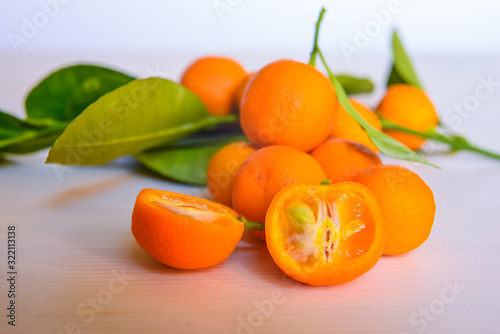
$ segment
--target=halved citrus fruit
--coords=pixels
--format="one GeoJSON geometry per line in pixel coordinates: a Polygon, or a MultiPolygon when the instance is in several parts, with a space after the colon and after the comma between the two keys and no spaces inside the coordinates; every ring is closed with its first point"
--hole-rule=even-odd
{"type": "Polygon", "coordinates": [[[171,267],[182,269],[196,269],[210,267],[223,261],[232,253],[242,236],[245,227],[238,213],[226,206],[204,199],[182,194],[159,190],[149,189],[143,189],[137,197],[132,216],[132,232],[139,246],[157,260],[171,267]]]}
{"type": "Polygon", "coordinates": [[[386,235],[384,223],[379,205],[375,197],[368,188],[358,183],[348,181],[330,185],[320,185],[292,184],[285,187],[274,198],[268,210],[265,223],[265,230],[268,249],[276,264],[289,276],[308,285],[334,285],[350,281],[364,274],[376,264],[382,254],[386,235]]]}

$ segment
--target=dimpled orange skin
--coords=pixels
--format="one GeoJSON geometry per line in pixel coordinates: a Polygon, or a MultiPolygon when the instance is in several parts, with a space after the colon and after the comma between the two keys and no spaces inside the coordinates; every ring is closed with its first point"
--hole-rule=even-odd
{"type": "Polygon", "coordinates": [[[246,75],[244,68],[238,63],[230,58],[218,57],[205,57],[197,60],[186,69],[181,79],[181,84],[197,94],[207,108],[210,114],[217,116],[221,116],[229,114],[235,109],[234,100],[234,95],[239,85],[246,75]]]}
{"type": "MultiPolygon", "coordinates": [[[[239,213],[249,220],[257,222],[264,223],[268,207],[276,193],[288,184],[295,183],[318,184],[327,177],[318,162],[308,154],[290,147],[278,145],[263,147],[257,151],[248,158],[242,166],[237,174],[233,190],[233,208],[239,213]]],[[[256,235],[264,240],[264,233],[261,231],[252,231],[256,235]]]]}
{"type": "MultiPolygon", "coordinates": [[[[436,110],[430,99],[422,89],[405,84],[396,84],[390,86],[377,109],[381,116],[399,125],[417,131],[422,132],[434,128],[438,122],[438,118],[436,110]]],[[[419,149],[425,141],[425,139],[417,136],[387,129],[386,133],[413,150],[419,149]]]]}
{"type": "Polygon", "coordinates": [[[225,146],[215,153],[210,160],[207,170],[207,182],[208,188],[215,201],[230,207],[232,207],[232,196],[235,178],[241,166],[248,157],[256,151],[256,147],[247,142],[235,142],[225,146]]]}
{"type": "Polygon", "coordinates": [[[253,76],[249,82],[243,94],[240,107],[240,121],[243,131],[250,140],[259,146],[278,145],[286,145],[307,152],[314,148],[327,138],[330,133],[336,105],[336,94],[333,86],[327,77],[310,65],[290,60],[280,60],[267,65],[253,76]]]}
{"type": "Polygon", "coordinates": [[[328,179],[332,180],[332,183],[351,180],[363,170],[373,166],[382,164],[378,155],[361,144],[348,140],[332,138],[324,142],[311,152],[311,156],[317,160],[325,172],[328,179]]]}
{"type": "Polygon", "coordinates": [[[432,191],[418,175],[403,167],[392,165],[382,165],[369,168],[360,173],[354,180],[370,188],[377,198],[382,209],[386,222],[388,235],[384,251],[385,255],[395,255],[407,253],[417,248],[429,237],[434,221],[436,207],[432,191]]]}
{"type": "Polygon", "coordinates": [[[164,191],[151,189],[143,189],[137,197],[132,216],[132,232],[139,246],[155,259],[171,267],[182,269],[198,269],[213,266],[225,260],[232,253],[242,236],[244,229],[243,223],[236,219],[240,216],[231,209],[220,204],[196,197],[164,191]],[[193,207],[199,209],[193,211],[193,207]]]}
{"type": "MultiPolygon", "coordinates": [[[[289,276],[301,282],[314,286],[335,285],[348,282],[362,275],[371,269],[381,257],[385,242],[386,234],[385,224],[380,207],[374,195],[366,186],[353,182],[341,182],[336,184],[315,186],[300,184],[291,184],[282,189],[274,198],[268,210],[265,222],[267,247],[276,264],[289,276]],[[329,247],[324,248],[320,247],[319,258],[309,263],[298,261],[289,251],[294,247],[286,248],[292,239],[290,232],[294,230],[284,212],[286,205],[312,194],[326,203],[332,203],[336,200],[340,200],[339,219],[342,232],[352,219],[361,218],[366,225],[363,229],[345,238],[339,238],[338,248],[327,254],[331,257],[325,259],[326,251],[329,247]]],[[[329,209],[323,216],[330,214],[333,210],[329,209]]]]}
{"type": "MultiPolygon", "coordinates": [[[[356,121],[343,107],[339,102],[338,102],[332,129],[331,133],[331,137],[336,138],[340,138],[350,140],[362,144],[377,154],[379,150],[369,137],[365,130],[356,121]]],[[[368,107],[356,100],[351,98],[349,100],[352,106],[360,115],[363,119],[376,129],[380,131],[382,130],[382,126],[378,117],[368,107]]]]}

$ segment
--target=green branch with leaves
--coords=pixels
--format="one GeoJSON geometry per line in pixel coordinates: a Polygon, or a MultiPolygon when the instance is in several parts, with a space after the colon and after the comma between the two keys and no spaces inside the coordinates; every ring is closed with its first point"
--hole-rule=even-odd
{"type": "MultiPolygon", "coordinates": [[[[500,160],[500,154],[486,150],[470,143],[468,139],[463,136],[451,133],[447,129],[442,121],[438,121],[438,127],[424,132],[421,132],[402,126],[383,118],[379,115],[384,130],[389,130],[396,131],[413,135],[433,141],[441,143],[449,146],[450,152],[466,151],[474,152],[491,158],[500,160]]],[[[394,30],[392,38],[392,48],[394,60],[393,66],[387,82],[387,86],[400,83],[407,84],[422,89],[424,89],[410,58],[396,30],[394,30]]]]}

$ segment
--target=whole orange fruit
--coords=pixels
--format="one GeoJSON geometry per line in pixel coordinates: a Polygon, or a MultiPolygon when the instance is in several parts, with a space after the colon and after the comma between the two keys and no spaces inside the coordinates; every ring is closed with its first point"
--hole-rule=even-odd
{"type": "Polygon", "coordinates": [[[380,204],[386,222],[387,232],[387,240],[384,249],[384,254],[393,255],[406,253],[420,246],[429,236],[433,225],[436,207],[432,190],[427,185],[418,175],[406,168],[394,165],[380,165],[366,169],[356,176],[353,181],[366,185],[376,196],[380,204]]]}
{"type": "Polygon", "coordinates": [[[317,161],[308,154],[290,147],[279,145],[271,145],[258,150],[249,157],[243,164],[237,174],[233,190],[233,207],[236,211],[250,220],[264,224],[267,210],[274,196],[285,186],[289,184],[298,182],[308,184],[319,184],[322,180],[326,179],[326,175],[317,161]]]}
{"type": "Polygon", "coordinates": [[[240,111],[240,122],[243,130],[248,138],[259,146],[277,145],[286,145],[302,151],[309,151],[326,139],[330,133],[336,105],[336,94],[333,86],[327,77],[310,65],[290,60],[280,60],[267,65],[255,74],[250,80],[241,100],[240,111]]]}
{"type": "MultiPolygon", "coordinates": [[[[365,130],[357,122],[343,107],[339,102],[337,105],[337,109],[335,116],[331,133],[331,137],[345,139],[360,143],[376,153],[380,151],[375,145],[369,137],[365,130]]],[[[382,129],[381,123],[376,114],[363,104],[355,99],[350,98],[349,100],[352,106],[360,115],[363,119],[380,132],[382,129]]]]}
{"type": "MultiPolygon", "coordinates": [[[[389,87],[384,97],[380,103],[377,109],[380,115],[398,125],[420,132],[424,132],[434,128],[438,122],[438,118],[436,110],[430,99],[422,89],[405,84],[394,84],[389,87]]],[[[425,141],[425,138],[392,130],[387,130],[386,133],[410,148],[415,150],[420,148],[425,141]]]]}
{"type": "Polygon", "coordinates": [[[243,67],[233,59],[221,57],[205,57],[197,60],[187,68],[182,77],[180,83],[198,95],[207,108],[210,114],[217,116],[228,115],[234,108],[234,95],[241,82],[245,77],[246,73],[243,67]]]}
{"type": "Polygon", "coordinates": [[[311,152],[311,156],[317,160],[325,172],[328,179],[331,179],[333,183],[352,180],[358,174],[365,169],[382,163],[378,155],[366,147],[356,142],[343,139],[331,138],[320,145],[311,152]]]}
{"type": "Polygon", "coordinates": [[[247,142],[236,142],[227,145],[222,148],[213,155],[209,162],[207,170],[207,182],[208,188],[215,201],[230,207],[232,206],[232,194],[236,175],[244,161],[252,154],[256,151],[256,147],[247,142]]]}
{"type": "Polygon", "coordinates": [[[244,224],[238,219],[240,215],[228,207],[208,200],[171,192],[151,189],[143,189],[137,197],[132,215],[132,232],[139,246],[157,260],[171,267],[182,269],[196,269],[210,267],[223,261],[232,253],[242,236],[244,229],[244,224]]]}

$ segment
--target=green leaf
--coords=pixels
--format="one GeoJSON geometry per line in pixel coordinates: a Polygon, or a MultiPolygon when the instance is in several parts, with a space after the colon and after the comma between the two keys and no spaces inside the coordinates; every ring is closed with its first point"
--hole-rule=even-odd
{"type": "Polygon", "coordinates": [[[244,136],[231,137],[221,140],[213,140],[200,145],[187,145],[162,148],[137,154],[135,156],[143,165],[164,177],[182,183],[198,185],[206,185],[207,181],[206,176],[207,169],[210,158],[220,149],[224,146],[232,142],[247,140],[244,136]]]}
{"type": "Polygon", "coordinates": [[[4,140],[17,136],[27,131],[27,126],[25,122],[7,113],[0,111],[0,144],[4,140]]]}
{"type": "Polygon", "coordinates": [[[399,74],[396,69],[394,65],[393,65],[391,70],[387,84],[387,88],[388,87],[395,84],[405,84],[407,83],[399,74]]]}
{"type": "Polygon", "coordinates": [[[364,93],[371,93],[374,89],[374,85],[370,79],[364,78],[359,78],[348,75],[341,74],[336,76],[339,81],[342,85],[347,95],[359,94],[364,93]]]}
{"type": "Polygon", "coordinates": [[[210,115],[201,101],[196,95],[181,85],[169,80],[158,78],[150,78],[133,81],[103,96],[92,104],[73,121],[55,143],[50,151],[46,162],[70,165],[96,165],[108,162],[121,156],[138,153],[151,148],[169,144],[200,130],[222,123],[235,120],[235,116],[221,117],[215,117],[210,115]]]}
{"type": "Polygon", "coordinates": [[[351,105],[348,100],[348,98],[342,87],[342,86],[335,76],[329,70],[329,76],[336,90],[339,101],[347,112],[359,123],[368,134],[373,143],[384,153],[390,156],[401,160],[418,162],[432,166],[437,167],[418,154],[386,134],[375,129],[369,123],[365,121],[351,105]]]}
{"type": "Polygon", "coordinates": [[[396,30],[394,30],[392,38],[392,48],[393,52],[394,62],[388,81],[387,86],[398,83],[404,83],[423,89],[422,85],[413,66],[409,56],[406,51],[400,39],[396,30]]]}
{"type": "Polygon", "coordinates": [[[106,68],[90,65],[77,65],[61,69],[51,74],[41,81],[29,94],[26,99],[25,106],[27,114],[29,119],[36,119],[44,121],[43,119],[62,120],[72,120],[77,116],[88,106],[95,101],[101,96],[135,79],[125,74],[106,68]]]}
{"type": "Polygon", "coordinates": [[[0,152],[4,153],[17,154],[25,154],[34,152],[51,146],[61,134],[64,130],[66,126],[61,124],[48,127],[37,131],[31,131],[21,136],[15,138],[9,145],[2,147],[2,144],[0,142],[0,152]]]}
{"type": "Polygon", "coordinates": [[[30,153],[51,146],[64,129],[67,124],[54,124],[50,126],[40,125],[34,125],[6,113],[0,111],[0,152],[5,153],[12,153],[17,154],[30,153]]]}

